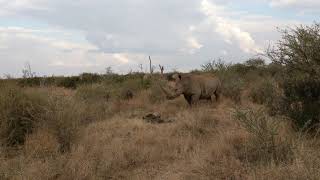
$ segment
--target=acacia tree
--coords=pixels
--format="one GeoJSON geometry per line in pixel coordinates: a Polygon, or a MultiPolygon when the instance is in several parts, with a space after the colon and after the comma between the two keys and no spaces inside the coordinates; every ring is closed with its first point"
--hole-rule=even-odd
{"type": "Polygon", "coordinates": [[[290,71],[300,72],[306,75],[314,77],[320,73],[320,24],[316,23],[314,25],[308,26],[300,26],[293,29],[286,29],[281,31],[282,35],[282,39],[278,42],[277,47],[268,52],[269,57],[271,57],[272,61],[286,66],[286,69],[290,71]]]}
{"type": "Polygon", "coordinates": [[[313,25],[307,26],[303,26],[303,25],[293,28],[286,29],[281,31],[282,35],[281,39],[274,48],[268,50],[267,54],[273,62],[282,65],[285,72],[283,78],[282,86],[284,91],[284,97],[283,102],[285,103],[285,107],[282,111],[294,120],[298,127],[314,127],[319,124],[320,120],[320,23],[314,23],[313,25]]]}

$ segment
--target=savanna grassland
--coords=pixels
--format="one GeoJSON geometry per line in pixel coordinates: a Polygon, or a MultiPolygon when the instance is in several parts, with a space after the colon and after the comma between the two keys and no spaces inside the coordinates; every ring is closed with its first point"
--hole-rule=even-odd
{"type": "Polygon", "coordinates": [[[0,80],[0,179],[167,179],[320,179],[320,139],[318,135],[319,130],[320,98],[320,55],[318,50],[320,43],[319,24],[307,27],[298,27],[291,31],[285,31],[277,47],[267,53],[272,62],[267,65],[263,59],[257,58],[236,64],[228,64],[221,61],[213,61],[202,65],[200,70],[189,72],[196,74],[211,74],[220,78],[222,82],[222,98],[215,105],[205,101],[191,108],[182,96],[174,100],[167,100],[159,87],[160,75],[156,74],[146,80],[141,73],[133,73],[126,75],[109,74],[100,75],[87,73],[76,77],[27,77],[20,79],[0,80]],[[142,118],[149,113],[158,113],[165,123],[153,123],[142,118]]]}

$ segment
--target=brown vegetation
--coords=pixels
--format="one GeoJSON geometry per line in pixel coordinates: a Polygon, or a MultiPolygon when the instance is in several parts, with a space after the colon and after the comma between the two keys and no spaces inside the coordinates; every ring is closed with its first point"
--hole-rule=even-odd
{"type": "MultiPolygon", "coordinates": [[[[182,97],[172,101],[163,100],[155,102],[152,98],[153,91],[157,91],[156,87],[140,91],[136,96],[129,100],[103,99],[104,94],[94,93],[89,96],[87,90],[80,88],[75,92],[65,93],[63,89],[50,88],[37,90],[37,93],[44,92],[48,94],[46,103],[42,105],[39,114],[39,120],[36,116],[31,129],[20,136],[25,138],[24,143],[11,147],[2,145],[0,157],[1,157],[0,176],[4,179],[267,179],[271,178],[278,179],[311,179],[320,176],[319,165],[320,155],[317,148],[319,142],[317,138],[311,138],[293,130],[290,125],[290,121],[277,117],[271,117],[258,105],[251,102],[243,95],[241,109],[237,108],[232,99],[225,97],[221,100],[220,104],[213,108],[211,104],[204,103],[198,106],[190,108],[182,97]],[[150,112],[158,112],[164,118],[172,118],[174,122],[162,124],[152,124],[145,121],[141,117],[150,112]]],[[[26,104],[38,103],[35,99],[26,104]]],[[[31,92],[27,87],[22,93],[31,92]]],[[[89,88],[101,88],[98,84],[89,88]]]]}

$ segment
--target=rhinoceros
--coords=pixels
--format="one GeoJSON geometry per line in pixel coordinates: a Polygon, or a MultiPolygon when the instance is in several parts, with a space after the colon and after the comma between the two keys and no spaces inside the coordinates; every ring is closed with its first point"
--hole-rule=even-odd
{"type": "Polygon", "coordinates": [[[180,74],[176,73],[169,77],[165,84],[160,85],[161,88],[166,95],[167,99],[173,99],[179,97],[182,93],[187,102],[191,105],[195,104],[201,99],[205,99],[210,100],[214,102],[218,101],[220,96],[221,90],[221,82],[219,78],[210,75],[180,74]]]}

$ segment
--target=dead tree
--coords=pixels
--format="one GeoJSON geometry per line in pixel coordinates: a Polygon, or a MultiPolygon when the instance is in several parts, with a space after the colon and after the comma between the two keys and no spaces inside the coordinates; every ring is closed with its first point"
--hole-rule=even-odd
{"type": "Polygon", "coordinates": [[[153,72],[153,69],[151,57],[149,56],[150,69],[150,73],[152,76],[153,72]]]}
{"type": "Polygon", "coordinates": [[[160,72],[161,70],[161,75],[163,75],[164,70],[164,66],[161,66],[159,63],[160,72]]]}

